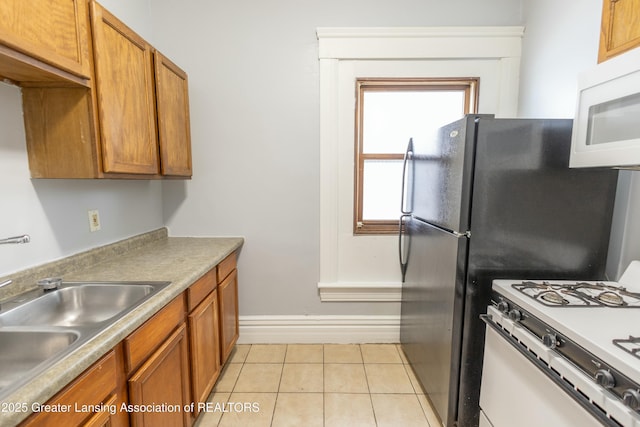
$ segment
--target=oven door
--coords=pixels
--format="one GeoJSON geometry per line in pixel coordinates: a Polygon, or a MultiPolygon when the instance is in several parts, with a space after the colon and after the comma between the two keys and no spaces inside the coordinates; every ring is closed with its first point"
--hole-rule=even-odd
{"type": "Polygon", "coordinates": [[[595,427],[603,425],[591,415],[555,384],[532,363],[523,356],[509,343],[491,328],[487,328],[484,357],[480,404],[484,418],[483,424],[495,427],[530,427],[549,426],[560,427],[591,426],[595,427]]]}

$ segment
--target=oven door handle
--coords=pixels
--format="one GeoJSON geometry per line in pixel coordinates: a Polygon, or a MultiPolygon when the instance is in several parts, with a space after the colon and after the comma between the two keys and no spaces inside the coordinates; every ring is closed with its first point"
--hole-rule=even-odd
{"type": "Polygon", "coordinates": [[[603,413],[593,408],[589,400],[580,394],[557,374],[553,371],[543,362],[533,355],[512,336],[496,323],[493,320],[492,316],[488,314],[481,314],[480,319],[490,327],[509,343],[514,348],[527,359],[532,363],[550,379],[579,404],[605,426],[619,427],[619,424],[610,419],[603,413]]]}

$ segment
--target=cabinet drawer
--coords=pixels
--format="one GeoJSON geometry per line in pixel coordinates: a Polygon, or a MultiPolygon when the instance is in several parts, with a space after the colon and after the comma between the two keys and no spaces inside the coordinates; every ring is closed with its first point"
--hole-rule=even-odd
{"type": "Polygon", "coordinates": [[[125,358],[125,368],[128,375],[140,366],[156,348],[158,348],[177,326],[184,321],[185,309],[184,297],[182,293],[124,340],[125,358]]]}
{"type": "Polygon", "coordinates": [[[213,268],[199,279],[187,289],[187,311],[189,312],[193,311],[203,299],[217,287],[216,274],[216,268],[213,268]]]}
{"type": "Polygon", "coordinates": [[[233,252],[222,261],[217,267],[217,279],[218,283],[222,282],[236,267],[237,263],[236,252],[233,252]]]}
{"type": "Polygon", "coordinates": [[[70,409],[67,413],[49,412],[43,411],[27,420],[21,427],[29,427],[33,426],[44,427],[48,426],[57,427],[61,425],[70,426],[80,425],[84,419],[91,416],[91,412],[76,411],[75,408],[81,408],[85,405],[96,405],[103,402],[117,387],[117,367],[115,352],[114,349],[88,369],[58,394],[51,399],[47,404],[70,409]]]}

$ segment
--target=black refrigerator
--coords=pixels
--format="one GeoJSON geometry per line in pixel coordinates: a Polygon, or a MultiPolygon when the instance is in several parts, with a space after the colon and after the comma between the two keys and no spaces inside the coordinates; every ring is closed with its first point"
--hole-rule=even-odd
{"type": "Polygon", "coordinates": [[[478,425],[484,337],[484,327],[478,316],[487,311],[492,279],[604,279],[617,177],[617,171],[610,169],[569,169],[569,160],[572,120],[497,119],[489,115],[469,115],[440,129],[432,141],[410,141],[405,158],[399,248],[403,280],[401,310],[401,337],[402,349],[444,426],[474,427],[478,425]]]}

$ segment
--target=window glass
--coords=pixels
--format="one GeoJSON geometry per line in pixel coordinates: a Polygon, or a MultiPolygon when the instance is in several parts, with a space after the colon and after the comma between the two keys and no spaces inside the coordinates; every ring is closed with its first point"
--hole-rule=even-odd
{"type": "Polygon", "coordinates": [[[386,220],[390,219],[394,220],[400,217],[400,192],[402,177],[402,168],[403,164],[402,160],[365,160],[364,164],[363,183],[363,211],[362,218],[364,221],[369,220],[386,220]]]}
{"type": "Polygon", "coordinates": [[[366,91],[363,95],[364,102],[363,115],[363,153],[404,153],[409,138],[426,140],[436,129],[461,117],[464,111],[465,93],[460,91],[411,90],[413,91],[366,91]]]}
{"type": "Polygon", "coordinates": [[[438,128],[460,118],[465,114],[474,112],[477,101],[477,79],[387,79],[383,80],[363,79],[357,83],[355,182],[354,233],[359,234],[381,234],[397,232],[401,199],[403,157],[410,138],[427,144],[431,143],[438,128]]]}

